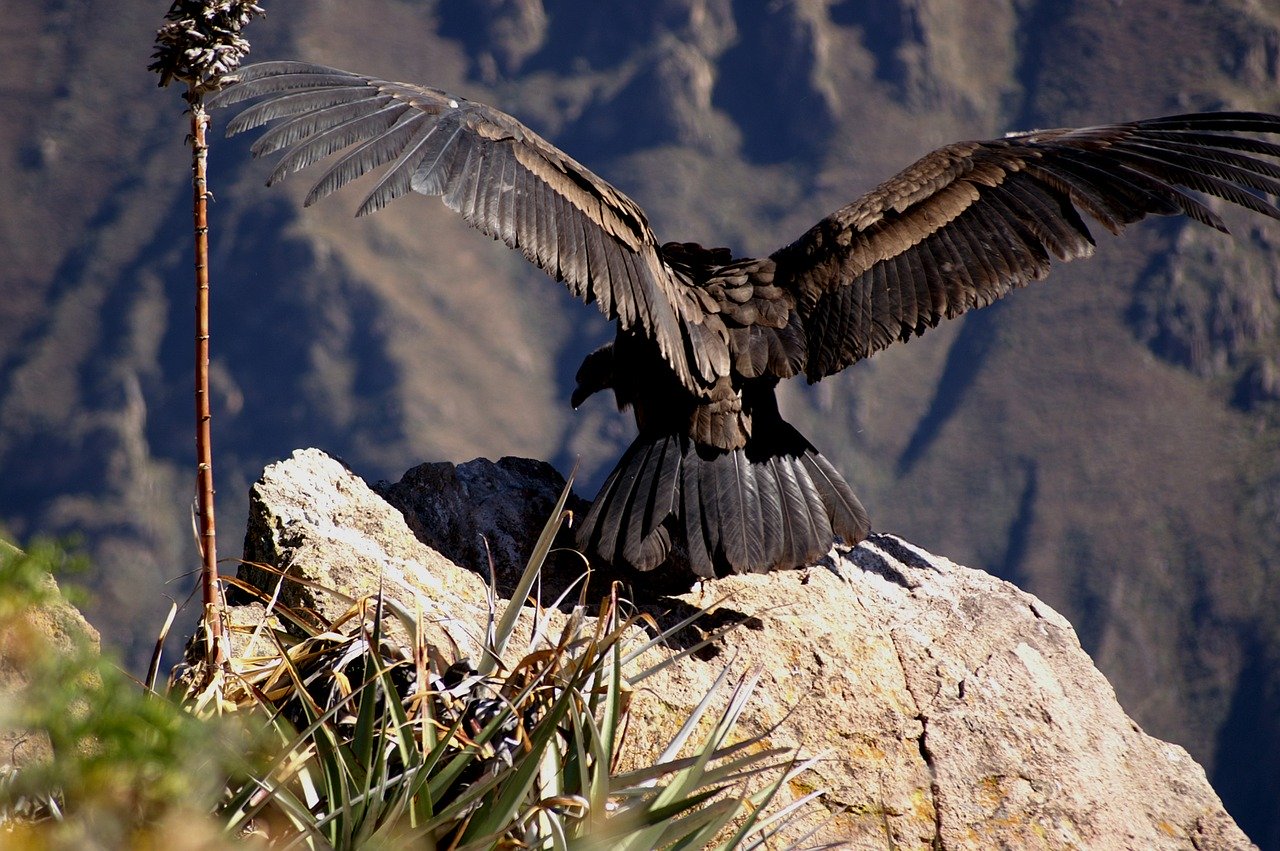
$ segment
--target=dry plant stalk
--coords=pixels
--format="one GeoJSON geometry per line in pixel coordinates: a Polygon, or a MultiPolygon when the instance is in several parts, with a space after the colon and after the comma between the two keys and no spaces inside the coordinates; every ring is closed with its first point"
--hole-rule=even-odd
{"type": "Polygon", "coordinates": [[[212,668],[226,663],[228,650],[221,615],[217,562],[211,435],[211,414],[209,396],[209,311],[207,145],[208,114],[200,98],[191,101],[191,141],[193,156],[193,195],[194,265],[196,288],[195,345],[196,355],[195,388],[197,476],[197,492],[200,549],[202,557],[201,584],[207,658],[212,668]]]}
{"type": "Polygon", "coordinates": [[[264,12],[257,4],[243,0],[175,0],[166,16],[167,23],[157,32],[156,48],[150,68],[161,75],[161,87],[176,79],[187,84],[186,99],[191,117],[194,246],[196,290],[195,373],[198,536],[202,559],[201,582],[207,678],[226,665],[228,656],[227,633],[223,622],[217,558],[208,373],[210,360],[208,238],[207,138],[208,116],[203,96],[221,87],[228,74],[236,70],[250,46],[240,33],[252,18],[264,12]]]}

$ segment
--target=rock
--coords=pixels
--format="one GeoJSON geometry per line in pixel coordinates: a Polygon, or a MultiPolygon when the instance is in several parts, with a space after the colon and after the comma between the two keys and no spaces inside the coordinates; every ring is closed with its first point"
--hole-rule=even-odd
{"type": "MultiPolygon", "coordinates": [[[[278,593],[278,601],[298,611],[316,611],[327,623],[336,620],[349,608],[351,599],[383,593],[411,607],[422,604],[428,631],[440,644],[465,638],[465,631],[450,627],[483,624],[488,592],[477,574],[462,570],[416,538],[398,512],[341,463],[317,449],[298,450],[287,460],[268,466],[250,491],[250,513],[239,577],[269,596],[278,593]]],[[[463,654],[479,652],[474,640],[463,647],[463,654]]]]}
{"type": "MultiPolygon", "coordinates": [[[[1042,602],[1002,580],[925,553],[893,536],[878,535],[854,549],[836,548],[826,563],[804,571],[720,579],[681,599],[702,606],[728,594],[731,607],[755,624],[726,636],[721,656],[738,666],[763,665],[767,672],[755,702],[755,733],[783,720],[769,744],[835,753],[816,767],[814,784],[829,789],[824,803],[836,811],[832,832],[858,848],[1247,848],[1252,846],[1224,810],[1201,769],[1182,748],[1147,736],[1122,712],[1111,687],[1084,653],[1070,624],[1042,602]]],[[[665,712],[680,713],[695,697],[657,683],[653,690],[667,694],[665,712]]]]}
{"type": "MultiPolygon", "coordinates": [[[[1084,653],[1071,625],[1041,601],[1001,580],[929,554],[892,535],[879,535],[855,548],[836,547],[822,562],[807,569],[707,581],[681,596],[656,597],[637,586],[632,602],[661,619],[681,618],[696,607],[712,609],[702,626],[735,624],[706,652],[687,657],[648,680],[634,692],[626,764],[638,765],[657,755],[726,665],[737,675],[758,667],[764,673],[742,722],[742,734],[765,734],[767,744],[829,754],[790,791],[798,796],[817,786],[828,791],[800,822],[819,831],[807,841],[841,842],[849,848],[1071,848],[1230,849],[1253,847],[1225,811],[1201,769],[1182,748],[1147,736],[1120,708],[1111,687],[1084,653]]],[[[409,531],[431,516],[441,527],[419,533],[450,541],[464,530],[506,530],[511,540],[491,549],[523,564],[516,528],[539,529],[548,512],[540,505],[519,520],[522,495],[557,491],[557,477],[548,466],[518,461],[418,467],[398,485],[382,487],[420,510],[412,524],[339,463],[314,449],[269,467],[254,488],[245,556],[357,596],[382,587],[438,616],[463,654],[476,652],[462,639],[482,632],[486,593],[477,574],[456,566],[409,531]],[[438,484],[441,500],[430,506],[429,491],[406,492],[412,481],[438,484]]],[[[295,605],[327,605],[311,588],[287,585],[280,596],[295,605]]],[[[241,577],[274,587],[269,571],[245,568],[241,577]]]]}
{"type": "MultiPolygon", "coordinates": [[[[54,578],[48,575],[42,583],[47,587],[49,602],[25,610],[12,617],[0,620],[0,707],[5,707],[30,683],[31,671],[51,654],[70,655],[86,646],[96,653],[100,645],[100,634],[83,616],[77,608],[63,598],[54,578]]],[[[0,727],[0,769],[20,768],[49,759],[54,755],[47,734],[0,727]]],[[[17,550],[1,539],[0,546],[7,555],[17,550]]]]}
{"type": "MultiPolygon", "coordinates": [[[[500,590],[510,593],[523,570],[541,531],[550,518],[566,481],[546,462],[506,456],[495,463],[483,458],[459,465],[446,462],[422,464],[407,471],[397,483],[378,482],[372,489],[403,514],[406,522],[418,539],[456,563],[487,577],[491,558],[500,590]]],[[[572,495],[566,507],[576,514],[584,514],[590,503],[572,495]]],[[[562,546],[572,546],[572,537],[566,529],[558,542],[562,546]]]]}

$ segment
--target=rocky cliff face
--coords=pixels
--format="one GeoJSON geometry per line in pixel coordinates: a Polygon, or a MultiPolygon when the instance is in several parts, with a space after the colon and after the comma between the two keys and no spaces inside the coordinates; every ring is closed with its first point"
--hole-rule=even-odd
{"type": "MultiPolygon", "coordinates": [[[[879,526],[1020,583],[1069,617],[1128,711],[1157,736],[1182,742],[1208,769],[1248,832],[1280,849],[1273,790],[1280,787],[1280,582],[1280,465],[1277,229],[1233,218],[1234,241],[1165,221],[1102,244],[1098,258],[811,389],[787,388],[788,416],[846,472],[879,526]]],[[[768,252],[926,150],[957,138],[991,136],[1015,127],[1080,123],[1215,107],[1280,110],[1280,10],[1255,0],[1115,4],[1109,0],[877,0],[589,2],[582,0],[372,0],[279,9],[249,30],[256,58],[296,57],[442,86],[507,107],[640,201],[663,237],[729,245],[742,254],[768,252]]],[[[100,570],[94,622],[141,661],[164,612],[161,583],[195,566],[189,530],[191,431],[187,162],[178,94],[154,89],[142,66],[164,5],[12,1],[0,29],[0,203],[0,520],[17,533],[83,534],[100,570]]],[[[552,458],[590,493],[632,428],[602,400],[573,415],[565,404],[576,362],[608,333],[598,315],[424,198],[352,224],[353,197],[300,211],[300,184],[270,191],[239,141],[213,147],[215,469],[225,528],[237,527],[249,484],[264,464],[300,445],[323,445],[369,478],[394,478],[412,462],[516,454],[552,458]]]]}
{"type": "MultiPolygon", "coordinates": [[[[713,624],[736,624],[709,647],[667,668],[634,693],[625,761],[636,766],[658,754],[727,664],[734,676],[759,667],[764,677],[741,725],[745,734],[766,733],[766,746],[828,753],[798,784],[826,791],[793,827],[794,837],[816,828],[806,840],[864,849],[1115,848],[1226,850],[1252,847],[1211,790],[1203,771],[1183,749],[1146,735],[1121,709],[1109,684],[1084,653],[1070,624],[1045,603],[1001,580],[927,553],[893,535],[879,535],[853,549],[839,547],[810,569],[705,581],[685,593],[655,594],[644,576],[622,592],[633,605],[663,621],[709,607],[713,624]]],[[[339,462],[314,449],[269,466],[253,488],[245,557],[308,583],[281,583],[279,601],[297,611],[315,609],[335,618],[346,606],[320,587],[357,597],[383,592],[413,611],[420,606],[442,652],[478,657],[487,612],[481,575],[459,564],[477,565],[474,536],[492,542],[483,556],[500,576],[520,573],[549,507],[528,495],[560,492],[564,482],[549,465],[516,459],[419,470],[398,485],[399,510],[383,500],[339,462]],[[442,541],[458,564],[422,540],[442,541]]],[[[580,561],[549,561],[541,587],[548,602],[582,570],[580,561]]],[[[272,594],[277,576],[246,565],[240,576],[272,594]]],[[[233,613],[232,620],[251,632],[261,606],[233,613]]],[[[538,615],[554,636],[566,615],[552,608],[538,615]]]]}

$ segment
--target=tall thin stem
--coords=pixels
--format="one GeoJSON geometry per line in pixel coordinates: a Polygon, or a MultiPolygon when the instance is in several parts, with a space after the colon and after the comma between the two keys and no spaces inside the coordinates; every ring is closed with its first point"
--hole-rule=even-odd
{"type": "Polygon", "coordinates": [[[201,581],[207,659],[211,668],[221,667],[227,660],[217,562],[209,389],[210,335],[209,318],[208,231],[207,207],[208,195],[206,172],[208,149],[206,135],[209,118],[200,94],[190,92],[193,163],[193,213],[194,217],[196,302],[195,329],[195,385],[198,523],[202,562],[201,581]]]}
{"type": "Polygon", "coordinates": [[[211,682],[219,669],[227,668],[230,653],[229,635],[225,627],[217,562],[209,389],[210,358],[207,190],[206,172],[208,151],[206,135],[209,119],[203,100],[205,93],[219,89],[238,68],[250,45],[241,33],[252,18],[265,13],[253,0],[174,0],[156,37],[156,47],[149,69],[159,73],[161,87],[177,79],[188,86],[184,98],[190,107],[196,280],[195,385],[197,476],[197,501],[205,650],[205,685],[211,682]]]}

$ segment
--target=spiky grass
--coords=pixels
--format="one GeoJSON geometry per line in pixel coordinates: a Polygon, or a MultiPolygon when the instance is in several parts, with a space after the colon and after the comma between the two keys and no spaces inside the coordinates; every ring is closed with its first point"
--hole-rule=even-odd
{"type": "Polygon", "coordinates": [[[710,709],[729,684],[727,668],[652,766],[617,772],[632,690],[694,647],[655,662],[647,654],[688,624],[688,619],[663,632],[647,615],[627,614],[615,591],[589,615],[583,595],[557,629],[540,605],[524,606],[562,521],[568,486],[544,529],[509,605],[491,605],[482,658],[475,663],[452,658],[426,641],[420,615],[379,596],[355,602],[338,621],[316,625],[286,614],[286,621],[307,630],[300,641],[283,631],[267,631],[273,652],[233,661],[233,675],[221,683],[217,705],[265,710],[283,747],[266,772],[230,795],[221,812],[230,834],[258,833],[278,847],[329,848],[404,847],[449,848],[663,848],[748,847],[768,841],[809,798],[766,820],[763,815],[779,791],[806,767],[754,737],[729,745],[729,738],[760,676],[754,671],[734,686],[726,707],[713,720],[710,709]],[[709,729],[695,745],[695,731],[709,729]]]}
{"type": "MultiPolygon", "coordinates": [[[[327,624],[275,604],[249,632],[256,655],[240,654],[207,685],[198,671],[187,678],[198,690],[160,695],[142,690],[94,653],[45,654],[7,722],[52,737],[56,760],[0,778],[0,820],[40,847],[76,847],[108,826],[119,846],[165,844],[167,837],[201,835],[208,847],[235,846],[250,835],[274,848],[607,849],[774,847],[779,833],[813,795],[766,815],[779,792],[808,767],[756,737],[730,741],[759,676],[758,670],[733,684],[727,667],[652,764],[619,770],[632,695],[645,681],[702,647],[662,651],[696,614],[663,631],[613,594],[589,609],[582,591],[567,615],[517,601],[490,607],[483,658],[474,665],[427,641],[423,615],[380,595],[350,602],[346,614],[327,624]]],[[[40,580],[51,558],[0,557],[0,621],[50,600],[40,580]]],[[[560,523],[563,503],[545,529],[519,586],[529,593],[560,523]]]]}

